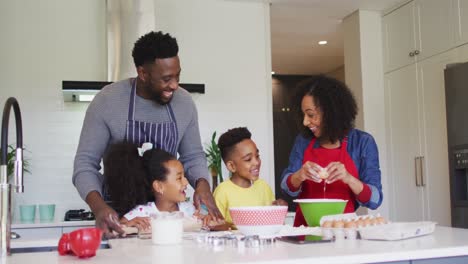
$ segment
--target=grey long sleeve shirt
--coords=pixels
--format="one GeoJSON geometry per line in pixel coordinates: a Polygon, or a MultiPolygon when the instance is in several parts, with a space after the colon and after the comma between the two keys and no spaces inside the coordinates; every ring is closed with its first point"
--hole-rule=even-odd
{"type": "MultiPolygon", "coordinates": [[[[91,191],[97,191],[102,195],[103,176],[100,172],[102,158],[110,144],[120,142],[125,139],[125,133],[131,89],[131,79],[127,79],[106,86],[98,93],[87,109],[74,162],[73,183],[84,200],[91,191]]],[[[196,181],[201,178],[209,179],[206,158],[201,142],[196,107],[189,93],[180,87],[174,92],[171,104],[175,117],[179,136],[177,144],[179,159],[184,166],[186,176],[192,186],[195,186],[196,181]]],[[[171,121],[165,107],[151,100],[144,99],[136,95],[135,120],[158,123],[171,121]]]]}

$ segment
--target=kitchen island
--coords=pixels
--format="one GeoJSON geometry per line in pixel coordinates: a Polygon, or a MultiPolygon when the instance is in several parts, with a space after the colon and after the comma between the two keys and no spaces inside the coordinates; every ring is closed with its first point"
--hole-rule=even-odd
{"type": "Polygon", "coordinates": [[[165,263],[176,264],[199,263],[296,263],[365,263],[401,261],[397,263],[468,263],[468,230],[438,226],[433,234],[421,237],[398,241],[343,240],[330,243],[310,244],[299,245],[278,241],[274,244],[256,248],[237,248],[228,246],[215,248],[200,244],[193,240],[185,239],[182,244],[174,246],[157,246],[152,244],[150,240],[143,240],[136,238],[113,239],[109,241],[111,249],[100,249],[95,257],[88,259],[81,260],[73,256],[59,256],[57,252],[15,254],[7,258],[7,263],[23,264],[30,263],[59,263],[63,264],[84,262],[93,263],[165,263]]]}

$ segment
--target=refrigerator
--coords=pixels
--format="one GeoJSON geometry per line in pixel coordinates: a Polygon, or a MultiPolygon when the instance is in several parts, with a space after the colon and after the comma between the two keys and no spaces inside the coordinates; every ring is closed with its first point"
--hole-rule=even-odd
{"type": "Polygon", "coordinates": [[[468,63],[448,64],[444,72],[445,84],[447,126],[450,188],[452,224],[453,227],[468,228],[468,63]]]}

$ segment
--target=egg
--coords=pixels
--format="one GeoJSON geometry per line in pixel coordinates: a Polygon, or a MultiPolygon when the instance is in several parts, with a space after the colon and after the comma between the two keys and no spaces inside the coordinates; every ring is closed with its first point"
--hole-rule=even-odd
{"type": "Polygon", "coordinates": [[[379,216],[376,218],[377,224],[386,224],[386,221],[384,217],[380,216],[379,216]]]}
{"type": "Polygon", "coordinates": [[[377,218],[375,218],[371,216],[370,218],[369,216],[369,224],[372,225],[377,225],[378,223],[376,219],[377,218]]]}
{"type": "Polygon", "coordinates": [[[319,172],[319,177],[322,179],[326,179],[330,176],[329,175],[326,169],[325,168],[321,168],[319,172]]]}
{"type": "Polygon", "coordinates": [[[344,222],[341,220],[337,220],[333,222],[333,228],[343,228],[344,226],[344,222]]]}
{"type": "Polygon", "coordinates": [[[359,218],[355,220],[355,223],[357,227],[364,227],[364,221],[361,219],[359,218]]]}
{"type": "Polygon", "coordinates": [[[325,221],[322,223],[322,227],[327,228],[331,228],[333,225],[333,221],[325,221]]]}
{"type": "Polygon", "coordinates": [[[356,222],[354,220],[350,220],[346,222],[345,221],[344,227],[347,228],[357,228],[356,222]]]}
{"type": "Polygon", "coordinates": [[[364,224],[364,227],[370,226],[372,223],[371,219],[367,218],[363,220],[364,224]]]}

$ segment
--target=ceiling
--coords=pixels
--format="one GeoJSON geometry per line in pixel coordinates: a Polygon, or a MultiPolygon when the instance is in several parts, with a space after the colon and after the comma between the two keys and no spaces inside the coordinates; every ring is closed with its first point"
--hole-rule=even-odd
{"type": "Polygon", "coordinates": [[[271,27],[272,70],[277,74],[312,74],[332,72],[342,67],[344,63],[343,36],[342,31],[342,19],[359,9],[366,10],[382,11],[397,5],[406,0],[269,0],[271,7],[270,11],[271,27]],[[328,40],[328,45],[318,45],[319,40],[328,40]]]}

